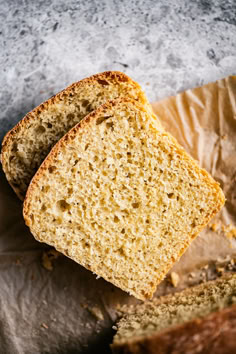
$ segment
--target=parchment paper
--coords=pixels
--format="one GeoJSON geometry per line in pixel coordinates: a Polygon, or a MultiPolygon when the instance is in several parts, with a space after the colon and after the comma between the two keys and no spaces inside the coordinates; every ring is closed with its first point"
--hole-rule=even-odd
{"type": "MultiPolygon", "coordinates": [[[[135,299],[102,279],[96,279],[95,275],[62,255],[52,261],[52,269],[49,270],[42,266],[42,257],[54,257],[47,253],[48,247],[35,241],[33,237],[25,226],[22,215],[22,205],[8,185],[2,171],[0,171],[0,353],[109,353],[109,344],[112,340],[113,331],[111,327],[114,323],[117,315],[115,310],[118,304],[135,303],[135,299]]],[[[177,95],[153,104],[154,110],[164,126],[170,131],[192,156],[218,180],[223,188],[227,199],[226,205],[215,222],[225,225],[229,224],[235,227],[236,221],[236,75],[177,95]]],[[[235,239],[230,240],[220,231],[214,232],[207,227],[191,246],[174,268],[180,277],[180,284],[188,272],[196,271],[200,267],[210,261],[228,256],[236,258],[236,248],[235,239]]],[[[156,296],[173,290],[172,286],[165,280],[158,288],[156,296]]]]}
{"type": "MultiPolygon", "coordinates": [[[[163,125],[194,158],[199,161],[200,165],[204,168],[220,183],[226,197],[226,203],[224,207],[213,222],[232,226],[232,228],[236,226],[236,76],[231,76],[213,83],[187,91],[153,104],[153,108],[163,125]]],[[[181,260],[175,267],[175,270],[182,271],[186,271],[198,265],[214,259],[228,255],[236,256],[236,241],[234,238],[230,241],[219,232],[212,232],[208,226],[195,241],[181,260]]]]}

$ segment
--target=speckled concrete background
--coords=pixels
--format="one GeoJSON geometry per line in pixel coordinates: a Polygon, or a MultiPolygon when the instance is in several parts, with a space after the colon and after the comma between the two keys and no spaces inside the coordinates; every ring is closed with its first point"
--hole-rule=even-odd
{"type": "Polygon", "coordinates": [[[188,88],[203,84],[236,73],[236,1],[212,0],[175,0],[171,1],[137,0],[123,1],[113,0],[85,1],[66,0],[0,0],[0,66],[1,70],[0,81],[0,137],[30,110],[43,101],[69,84],[93,73],[114,69],[123,71],[142,84],[152,102],[156,100],[188,88]]]}

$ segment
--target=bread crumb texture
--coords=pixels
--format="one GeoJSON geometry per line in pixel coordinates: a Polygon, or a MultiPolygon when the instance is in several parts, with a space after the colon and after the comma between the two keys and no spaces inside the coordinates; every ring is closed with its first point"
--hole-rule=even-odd
{"type": "Polygon", "coordinates": [[[190,321],[197,318],[201,318],[236,303],[236,274],[231,274],[214,281],[208,282],[185,290],[174,295],[168,295],[159,299],[136,306],[131,307],[127,314],[120,320],[116,326],[119,329],[114,338],[113,344],[118,346],[123,344],[130,340],[140,340],[146,336],[149,336],[162,330],[168,328],[190,321]]]}
{"type": "Polygon", "coordinates": [[[3,141],[1,157],[3,169],[10,184],[17,194],[23,201],[28,186],[33,176],[42,162],[56,142],[63,136],[84,117],[102,104],[109,100],[120,97],[129,97],[138,100],[142,103],[147,105],[151,109],[145,95],[138,84],[132,80],[126,75],[120,72],[113,72],[111,71],[98,74],[75,83],[31,111],[7,134],[3,141]]]}
{"type": "Polygon", "coordinates": [[[224,196],[218,184],[180,147],[172,136],[160,129],[158,123],[147,108],[136,101],[128,99],[118,99],[105,104],[92,113],[83,120],[58,142],[41,166],[30,184],[24,204],[24,216],[26,223],[37,240],[47,243],[93,272],[140,299],[151,298],[157,285],[164,277],[175,261],[179,259],[193,239],[224,204],[224,196]]]}

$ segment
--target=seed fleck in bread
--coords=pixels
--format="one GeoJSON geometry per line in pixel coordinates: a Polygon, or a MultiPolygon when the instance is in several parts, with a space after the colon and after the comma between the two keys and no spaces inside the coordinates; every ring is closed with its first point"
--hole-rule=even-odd
{"type": "Polygon", "coordinates": [[[120,97],[129,97],[138,100],[142,103],[151,107],[148,103],[145,95],[138,84],[132,80],[126,75],[120,72],[113,72],[111,71],[98,74],[75,83],[40,105],[26,115],[5,137],[3,141],[2,148],[1,157],[3,169],[10,184],[20,199],[23,200],[28,186],[34,174],[55,143],[76,124],[89,113],[108,100],[120,97]]]}
{"type": "Polygon", "coordinates": [[[208,282],[192,288],[187,289],[174,295],[168,295],[150,302],[128,308],[126,308],[127,313],[123,317],[118,323],[118,330],[114,338],[112,348],[114,354],[147,354],[156,353],[165,354],[173,353],[177,354],[184,353],[189,353],[193,354],[198,353],[233,353],[236,348],[236,274],[223,277],[215,281],[208,282]]]}
{"type": "Polygon", "coordinates": [[[138,102],[130,99],[119,99],[108,102],[86,117],[58,142],[47,157],[34,177],[29,187],[24,204],[24,216],[26,223],[37,240],[47,243],[93,272],[140,299],[151,298],[158,284],[164,277],[174,262],[178,260],[191,242],[208,222],[224,204],[224,196],[219,186],[205,170],[199,168],[196,162],[181,148],[173,137],[159,128],[159,124],[147,108],[138,102]]]}

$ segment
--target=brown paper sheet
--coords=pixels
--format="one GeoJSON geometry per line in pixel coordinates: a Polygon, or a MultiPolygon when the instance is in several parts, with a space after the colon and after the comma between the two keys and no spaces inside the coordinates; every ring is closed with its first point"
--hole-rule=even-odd
{"type": "MultiPolygon", "coordinates": [[[[35,241],[23,222],[22,213],[22,206],[8,185],[2,171],[0,171],[0,353],[13,354],[18,353],[109,353],[109,346],[113,333],[112,326],[117,316],[115,309],[117,304],[134,303],[135,299],[102,279],[96,279],[95,275],[63,256],[53,260],[51,272],[42,266],[42,254],[49,248],[35,241]]],[[[192,156],[220,182],[228,201],[217,219],[216,223],[236,225],[236,75],[202,87],[187,91],[176,96],[153,104],[154,111],[161,120],[164,127],[170,131],[192,156]]],[[[187,272],[195,270],[203,264],[221,257],[236,256],[236,240],[226,238],[223,232],[213,232],[207,227],[193,243],[174,268],[182,280],[187,272]]],[[[157,295],[173,290],[167,282],[163,282],[158,288],[157,295]]]]}

